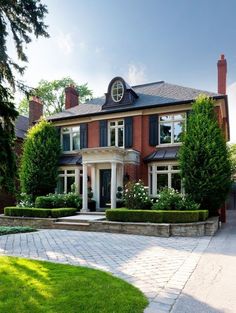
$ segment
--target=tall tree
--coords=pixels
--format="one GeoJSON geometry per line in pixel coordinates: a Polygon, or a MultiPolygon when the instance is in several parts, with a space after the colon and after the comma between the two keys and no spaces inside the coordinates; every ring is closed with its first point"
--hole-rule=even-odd
{"type": "Polygon", "coordinates": [[[24,70],[24,66],[17,64],[27,62],[27,57],[24,51],[25,45],[32,41],[31,36],[34,35],[37,37],[41,36],[48,37],[47,28],[43,21],[47,12],[46,6],[42,4],[40,0],[0,0],[0,148],[0,189],[3,188],[8,191],[12,191],[14,183],[15,165],[15,159],[13,150],[14,138],[14,122],[17,116],[17,113],[14,106],[11,92],[14,92],[16,87],[19,85],[15,78],[15,73],[23,74],[24,70]],[[17,52],[18,63],[12,59],[8,52],[7,41],[11,35],[17,52]]]}
{"type": "MultiPolygon", "coordinates": [[[[48,116],[55,113],[61,112],[65,107],[65,88],[69,86],[69,85],[73,85],[79,93],[80,102],[84,102],[92,97],[92,91],[88,88],[87,84],[78,85],[70,77],[66,77],[59,80],[55,80],[51,81],[43,80],[40,81],[38,86],[33,90],[31,94],[40,97],[44,105],[44,115],[48,116]]],[[[28,115],[28,100],[26,96],[20,103],[19,108],[19,112],[24,115],[28,115]]]]}
{"type": "Polygon", "coordinates": [[[187,123],[187,129],[183,140],[183,144],[180,151],[180,167],[186,193],[191,195],[194,200],[199,203],[202,209],[208,209],[211,215],[217,215],[218,210],[224,202],[227,196],[231,183],[231,164],[229,154],[223,133],[218,124],[214,108],[214,101],[204,96],[200,96],[193,105],[192,111],[189,116],[187,123]]]}
{"type": "Polygon", "coordinates": [[[58,164],[60,153],[60,139],[56,128],[50,123],[44,120],[42,120],[28,131],[26,139],[24,143],[22,159],[21,160],[20,175],[21,191],[33,196],[44,195],[55,191],[58,174],[58,164]]]}

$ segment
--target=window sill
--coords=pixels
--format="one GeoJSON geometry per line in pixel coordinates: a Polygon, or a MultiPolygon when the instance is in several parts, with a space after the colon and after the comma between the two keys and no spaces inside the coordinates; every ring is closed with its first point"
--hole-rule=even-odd
{"type": "Polygon", "coordinates": [[[156,148],[167,147],[176,147],[177,145],[177,147],[182,145],[182,143],[174,143],[170,144],[162,144],[156,145],[156,148]]]}
{"type": "Polygon", "coordinates": [[[73,154],[77,154],[81,151],[79,150],[72,150],[70,151],[62,151],[62,154],[71,154],[69,155],[73,154]]]}

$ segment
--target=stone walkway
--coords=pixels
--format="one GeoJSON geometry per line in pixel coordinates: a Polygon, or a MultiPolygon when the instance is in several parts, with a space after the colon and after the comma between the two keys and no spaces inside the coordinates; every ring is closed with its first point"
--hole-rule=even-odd
{"type": "Polygon", "coordinates": [[[141,289],[149,299],[150,303],[145,313],[154,313],[170,312],[175,302],[195,268],[202,253],[208,245],[211,237],[193,238],[182,238],[178,237],[164,238],[130,235],[86,232],[82,232],[62,230],[41,230],[34,233],[19,234],[2,236],[0,238],[0,254],[19,256],[34,259],[46,260],[56,262],[85,266],[108,271],[141,289]]]}

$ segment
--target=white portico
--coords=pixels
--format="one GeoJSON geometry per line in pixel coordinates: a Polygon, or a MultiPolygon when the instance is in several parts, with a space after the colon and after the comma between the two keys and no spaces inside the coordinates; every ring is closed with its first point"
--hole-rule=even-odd
{"type": "Polygon", "coordinates": [[[87,148],[81,150],[83,171],[83,199],[82,211],[88,211],[88,167],[90,168],[91,178],[91,185],[93,194],[93,198],[96,202],[96,208],[104,208],[108,204],[110,204],[111,208],[116,208],[116,195],[118,186],[123,186],[124,168],[124,164],[130,163],[131,164],[139,164],[140,160],[140,153],[132,149],[126,149],[115,147],[104,147],[102,148],[87,148]]]}

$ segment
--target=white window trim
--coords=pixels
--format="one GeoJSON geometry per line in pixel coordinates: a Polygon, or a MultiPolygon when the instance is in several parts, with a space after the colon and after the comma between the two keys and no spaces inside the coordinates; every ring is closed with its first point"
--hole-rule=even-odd
{"type": "Polygon", "coordinates": [[[67,177],[75,177],[75,188],[76,192],[79,192],[80,188],[79,183],[80,185],[80,176],[83,175],[82,172],[82,168],[81,166],[79,167],[59,167],[58,171],[64,171],[64,173],[63,174],[59,174],[58,177],[64,177],[64,193],[67,193],[67,177]],[[73,170],[76,172],[72,174],[68,174],[67,171],[70,171],[73,170]]]}
{"type": "Polygon", "coordinates": [[[182,145],[182,142],[174,142],[174,123],[179,122],[184,122],[184,128],[186,128],[186,112],[179,112],[177,113],[170,113],[162,114],[158,116],[158,145],[156,146],[166,146],[164,147],[173,146],[178,146],[182,145]],[[171,125],[171,143],[161,143],[161,124],[165,124],[163,123],[170,123],[171,125]],[[171,119],[166,121],[162,121],[160,120],[162,116],[170,116],[173,118],[171,119]],[[181,119],[174,119],[174,116],[179,115],[184,113],[185,117],[181,119]]]}
{"type": "MultiPolygon", "coordinates": [[[[168,176],[168,188],[171,188],[171,175],[175,173],[180,173],[180,169],[178,170],[173,170],[172,171],[171,166],[179,166],[178,162],[167,162],[169,163],[161,162],[153,162],[155,163],[151,163],[148,167],[148,177],[149,191],[149,195],[153,197],[155,197],[157,194],[157,174],[167,174],[168,176]],[[157,170],[157,166],[168,166],[168,169],[166,170],[160,171],[162,170],[157,170]],[[150,193],[151,187],[150,189],[151,184],[152,183],[152,194],[150,193]],[[152,173],[152,182],[151,181],[150,177],[150,173],[152,173]]],[[[182,183],[181,185],[181,193],[185,192],[183,190],[182,183]]]]}
{"type": "MultiPolygon", "coordinates": [[[[117,103],[121,101],[124,95],[124,86],[122,82],[123,81],[117,80],[113,83],[111,90],[111,96],[113,101],[117,103]],[[122,93],[120,97],[120,99],[116,100],[118,99],[115,99],[113,94],[114,90],[114,89],[118,90],[117,86],[119,83],[122,89],[122,93]],[[115,87],[116,85],[116,89],[115,87]]],[[[117,92],[116,91],[116,96],[120,95],[117,92]]]]}
{"type": "Polygon", "coordinates": [[[124,148],[125,146],[125,131],[124,120],[120,119],[118,120],[113,120],[109,121],[108,126],[108,146],[111,146],[111,129],[115,129],[115,147],[124,148]],[[118,130],[121,128],[123,128],[123,146],[118,146],[118,130]],[[123,124],[124,125],[118,125],[119,121],[120,123],[122,120],[123,124]],[[113,126],[111,126],[111,123],[114,123],[115,121],[115,125],[113,126]]]}
{"type": "Polygon", "coordinates": [[[80,126],[78,125],[79,126],[66,127],[66,126],[61,128],[61,146],[62,152],[63,154],[72,153],[80,151],[80,147],[79,149],[73,149],[73,134],[75,133],[79,133],[79,137],[80,136],[80,126]],[[69,134],[70,136],[70,150],[66,151],[63,150],[63,134],[69,134]],[[75,131],[73,131],[73,127],[74,129],[75,127],[79,128],[79,130],[75,131]],[[67,131],[63,131],[64,128],[66,128],[69,130],[67,131]]]}

